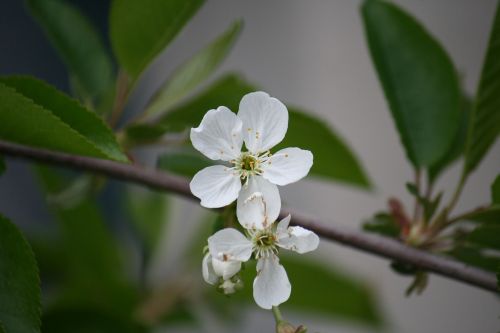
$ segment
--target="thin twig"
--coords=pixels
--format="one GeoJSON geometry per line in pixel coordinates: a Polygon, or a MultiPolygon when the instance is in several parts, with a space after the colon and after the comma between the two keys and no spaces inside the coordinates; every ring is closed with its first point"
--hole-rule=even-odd
{"type": "MultiPolygon", "coordinates": [[[[395,240],[388,238],[356,231],[342,229],[332,223],[324,223],[315,218],[297,213],[292,213],[294,225],[299,225],[313,231],[323,238],[333,240],[348,246],[393,260],[408,263],[425,270],[487,290],[498,292],[496,279],[495,275],[477,268],[467,266],[462,263],[407,246],[395,240]]],[[[11,143],[0,141],[0,153],[7,156],[18,157],[106,175],[110,177],[140,184],[156,189],[172,192],[191,199],[197,199],[193,197],[189,189],[189,182],[185,178],[172,175],[155,170],[146,169],[140,166],[120,163],[99,159],[72,155],[33,148],[11,143]]],[[[286,215],[290,212],[286,209],[282,211],[282,215],[286,215]]]]}

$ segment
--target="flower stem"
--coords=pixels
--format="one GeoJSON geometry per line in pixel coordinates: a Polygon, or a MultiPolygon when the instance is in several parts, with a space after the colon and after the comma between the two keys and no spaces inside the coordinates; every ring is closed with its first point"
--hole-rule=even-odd
{"type": "Polygon", "coordinates": [[[272,309],[273,314],[276,322],[278,325],[278,323],[283,321],[283,318],[280,310],[278,306],[273,306],[272,309]]]}

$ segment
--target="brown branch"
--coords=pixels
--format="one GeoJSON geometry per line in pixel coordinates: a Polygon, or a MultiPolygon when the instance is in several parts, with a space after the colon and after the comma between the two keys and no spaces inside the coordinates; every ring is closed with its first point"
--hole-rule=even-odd
{"type": "MultiPolygon", "coordinates": [[[[302,226],[313,231],[323,238],[332,240],[354,248],[394,260],[411,264],[428,271],[487,290],[498,292],[496,277],[490,273],[447,258],[409,247],[395,240],[385,237],[340,228],[331,223],[327,225],[315,218],[283,209],[282,216],[292,212],[294,224],[302,226]]],[[[191,195],[188,181],[184,178],[167,174],[168,173],[148,169],[135,165],[125,164],[99,159],[72,155],[33,148],[11,143],[0,141],[0,153],[4,155],[23,158],[106,175],[110,177],[140,184],[156,189],[175,193],[190,199],[197,199],[191,195]]]]}

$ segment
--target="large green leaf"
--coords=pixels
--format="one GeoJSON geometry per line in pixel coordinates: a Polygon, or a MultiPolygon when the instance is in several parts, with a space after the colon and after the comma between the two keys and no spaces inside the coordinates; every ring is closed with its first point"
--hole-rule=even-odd
{"type": "Polygon", "coordinates": [[[133,78],[137,78],[155,56],[165,48],[202,5],[205,0],[144,0],[140,1],[132,0],[114,0],[111,5],[110,22],[110,31],[112,46],[119,63],[128,73],[133,78]]]}
{"type": "Polygon", "coordinates": [[[428,167],[439,161],[447,153],[456,134],[460,120],[460,93],[457,76],[452,62],[437,41],[412,17],[392,3],[376,0],[367,0],[362,7],[362,14],[369,48],[399,133],[408,157],[415,167],[428,167]]]}
{"type": "Polygon", "coordinates": [[[450,148],[445,155],[435,163],[429,167],[428,176],[431,183],[435,181],[441,173],[445,170],[461,157],[462,157],[465,151],[466,139],[467,139],[470,117],[472,110],[472,102],[468,97],[463,97],[460,110],[461,114],[461,118],[459,128],[457,132],[450,148]]]}
{"type": "Polygon", "coordinates": [[[9,77],[0,79],[0,134],[0,138],[11,141],[32,146],[71,153],[111,159],[124,162],[128,160],[121,150],[112,132],[99,117],[59,91],[43,82],[33,78],[25,77],[9,77]]]}
{"type": "Polygon", "coordinates": [[[0,215],[0,332],[3,326],[4,333],[29,333],[40,332],[40,317],[41,313],[40,294],[40,284],[37,266],[33,253],[29,245],[19,230],[5,218],[0,215]]]}
{"type": "Polygon", "coordinates": [[[302,110],[291,107],[289,111],[290,120],[286,137],[276,148],[277,149],[288,147],[298,147],[312,151],[314,155],[314,164],[311,170],[311,175],[323,177],[330,180],[340,181],[363,188],[371,188],[370,182],[357,158],[340,135],[330,128],[325,121],[302,110]]]}
{"type": "MultiPolygon", "coordinates": [[[[285,311],[294,310],[310,314],[326,316],[330,318],[340,318],[377,326],[380,326],[383,322],[377,307],[373,294],[367,286],[330,267],[312,261],[285,256],[280,259],[281,263],[285,268],[292,287],[292,291],[290,299],[280,307],[285,311]]],[[[256,275],[255,265],[247,264],[241,274],[245,285],[245,289],[235,294],[229,301],[234,300],[253,303],[252,288],[252,282],[256,275]]]]}
{"type": "Polygon", "coordinates": [[[165,84],[156,95],[145,111],[149,115],[159,114],[165,111],[178,102],[214,72],[225,58],[231,49],[242,28],[242,21],[237,21],[230,26],[230,28],[175,71],[172,77],[165,84]]]}
{"type": "MultiPolygon", "coordinates": [[[[89,197],[84,197],[79,202],[52,204],[51,206],[59,226],[60,241],[56,243],[60,247],[58,251],[61,257],[57,259],[66,263],[56,306],[70,306],[76,304],[92,307],[117,316],[128,317],[135,306],[137,301],[137,291],[127,274],[124,258],[122,258],[119,245],[105,224],[99,208],[94,200],[89,197]]],[[[58,193],[67,187],[68,181],[53,169],[48,167],[38,166],[36,170],[42,185],[49,196],[58,193]]]]}
{"type": "Polygon", "coordinates": [[[473,222],[486,223],[491,223],[500,224],[500,205],[493,205],[491,206],[477,209],[477,210],[467,214],[464,220],[473,222]]]}
{"type": "Polygon", "coordinates": [[[490,38],[482,71],[474,109],[471,118],[471,125],[469,133],[466,151],[466,161],[465,168],[466,172],[470,172],[474,170],[484,156],[500,134],[500,93],[500,61],[497,60],[500,58],[500,4],[497,9],[492,27],[490,38]]]}
{"type": "Polygon", "coordinates": [[[459,247],[448,253],[450,255],[456,259],[470,265],[478,267],[495,273],[500,264],[500,257],[492,254],[484,253],[484,251],[476,246],[467,245],[459,247]]]}
{"type": "Polygon", "coordinates": [[[100,97],[108,91],[113,82],[113,69],[111,59],[97,31],[91,22],[66,0],[26,0],[31,13],[35,16],[67,66],[79,89],[83,91],[84,95],[93,98],[100,97]]]}
{"type": "Polygon", "coordinates": [[[496,224],[485,224],[481,225],[474,229],[471,233],[467,235],[466,240],[471,243],[477,244],[479,246],[483,248],[489,248],[493,249],[500,250],[500,223],[496,224]]]}
{"type": "MultiPolygon", "coordinates": [[[[289,125],[287,135],[277,149],[281,147],[298,147],[311,150],[314,155],[314,164],[311,170],[311,175],[323,177],[327,179],[344,182],[361,187],[369,187],[370,183],[357,159],[342,139],[323,121],[304,112],[293,108],[289,108],[289,125]]],[[[254,86],[235,74],[225,76],[214,83],[209,87],[189,101],[165,114],[152,128],[162,128],[164,132],[179,132],[191,127],[196,127],[208,110],[224,105],[236,112],[241,98],[246,94],[257,90],[254,86]]]]}

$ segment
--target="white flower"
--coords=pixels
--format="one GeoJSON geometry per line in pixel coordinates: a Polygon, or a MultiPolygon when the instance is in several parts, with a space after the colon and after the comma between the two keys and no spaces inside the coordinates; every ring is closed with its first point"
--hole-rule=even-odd
{"type": "Polygon", "coordinates": [[[225,206],[237,199],[237,214],[242,224],[249,228],[258,226],[252,224],[252,217],[261,214],[255,205],[243,205],[243,201],[254,193],[258,193],[266,199],[269,219],[273,221],[278,217],[281,206],[281,202],[277,185],[283,186],[297,181],[306,176],[313,164],[313,157],[310,151],[294,148],[285,148],[271,155],[269,150],[283,140],[288,126],[288,111],[280,101],[263,92],[253,92],[242,97],[237,115],[224,106],[208,111],[197,128],[192,128],[190,138],[195,148],[212,160],[220,160],[229,164],[208,167],[198,172],[193,178],[190,184],[191,192],[201,200],[201,205],[208,208],[216,208],[225,206]],[[241,151],[244,141],[247,151],[241,151]]]}
{"type": "Polygon", "coordinates": [[[202,268],[202,272],[204,280],[211,285],[217,285],[226,294],[231,294],[235,292],[240,283],[239,278],[232,278],[241,270],[241,261],[231,260],[219,260],[214,258],[208,253],[203,257],[202,268]]]}
{"type": "MultiPolygon", "coordinates": [[[[250,259],[252,253],[257,261],[257,275],[253,284],[253,295],[257,304],[264,309],[269,309],[284,302],[291,296],[291,286],[284,268],[279,262],[278,253],[280,248],[291,250],[300,253],[304,253],[315,250],[319,244],[319,239],[316,234],[299,226],[289,228],[290,214],[276,225],[272,223],[267,225],[260,223],[255,224],[256,228],[246,229],[247,237],[235,229],[229,228],[220,230],[208,239],[209,249],[207,256],[214,260],[218,260],[235,267],[250,259]]],[[[208,263],[204,260],[203,271],[209,270],[208,263]]],[[[265,221],[268,218],[264,216],[265,221]]]]}

